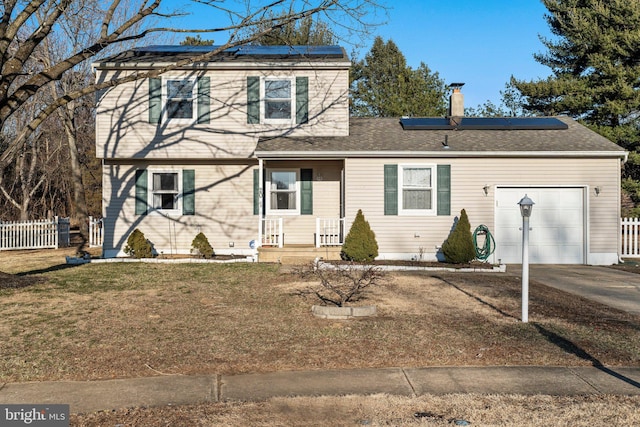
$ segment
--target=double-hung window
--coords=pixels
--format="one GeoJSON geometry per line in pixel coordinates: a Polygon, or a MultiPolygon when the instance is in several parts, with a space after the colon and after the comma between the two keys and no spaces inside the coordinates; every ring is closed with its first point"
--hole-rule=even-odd
{"type": "Polygon", "coordinates": [[[152,209],[160,211],[169,211],[178,209],[178,194],[179,196],[178,176],[178,172],[152,172],[152,179],[151,187],[152,191],[152,209]]]}
{"type": "Polygon", "coordinates": [[[155,212],[167,215],[195,215],[195,197],[196,193],[195,180],[195,169],[170,170],[157,170],[137,169],[135,175],[135,215],[144,215],[155,212]]]}
{"type": "Polygon", "coordinates": [[[292,114],[294,102],[294,97],[293,80],[290,78],[265,78],[263,86],[263,96],[262,96],[264,108],[263,109],[265,122],[284,122],[288,123],[292,122],[292,114]]]}
{"type": "Polygon", "coordinates": [[[267,187],[269,192],[267,199],[267,214],[300,214],[299,170],[281,170],[267,170],[267,187]]]}
{"type": "Polygon", "coordinates": [[[183,78],[185,79],[170,78],[164,79],[165,85],[165,110],[166,118],[171,121],[188,122],[190,123],[195,121],[197,92],[197,88],[196,79],[183,78]]]}
{"type": "Polygon", "coordinates": [[[409,215],[422,214],[435,214],[435,193],[434,189],[435,175],[435,166],[413,165],[401,165],[399,177],[399,192],[401,200],[400,207],[400,213],[409,215]]]}

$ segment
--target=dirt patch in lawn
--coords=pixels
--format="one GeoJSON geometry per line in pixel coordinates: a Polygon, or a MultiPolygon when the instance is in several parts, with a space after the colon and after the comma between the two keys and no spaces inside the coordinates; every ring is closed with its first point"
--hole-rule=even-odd
{"type": "Polygon", "coordinates": [[[92,264],[60,269],[54,261],[35,266],[30,260],[27,264],[11,263],[14,273],[42,281],[23,288],[0,289],[0,334],[3,338],[0,378],[8,382],[38,380],[86,380],[178,374],[227,374],[297,370],[406,366],[515,365],[640,365],[640,318],[532,282],[529,325],[519,322],[520,301],[519,278],[497,273],[474,273],[406,272],[389,274],[388,285],[373,289],[362,305],[377,304],[378,315],[367,319],[336,321],[315,318],[310,311],[313,302],[298,295],[296,289],[306,283],[277,265],[241,263],[229,264],[92,264]]]}

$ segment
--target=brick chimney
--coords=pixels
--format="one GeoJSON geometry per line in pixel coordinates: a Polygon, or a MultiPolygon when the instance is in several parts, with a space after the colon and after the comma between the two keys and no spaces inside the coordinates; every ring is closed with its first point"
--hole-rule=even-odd
{"type": "Polygon", "coordinates": [[[449,115],[451,117],[464,117],[464,96],[461,92],[461,88],[465,83],[452,83],[448,86],[453,89],[453,90],[450,96],[449,115]]]}

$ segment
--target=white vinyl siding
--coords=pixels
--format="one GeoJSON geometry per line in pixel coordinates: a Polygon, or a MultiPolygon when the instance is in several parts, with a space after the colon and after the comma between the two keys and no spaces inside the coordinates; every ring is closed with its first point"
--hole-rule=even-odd
{"type": "MultiPolygon", "coordinates": [[[[296,75],[308,76],[308,122],[304,125],[269,123],[247,125],[247,100],[246,87],[247,77],[265,74],[259,70],[234,70],[230,69],[208,70],[203,75],[210,77],[210,111],[208,124],[194,123],[188,127],[172,120],[159,126],[140,119],[149,116],[149,81],[145,79],[116,86],[102,93],[97,104],[96,127],[96,153],[99,158],[151,158],[156,159],[179,158],[246,158],[253,154],[258,137],[279,135],[285,132],[290,136],[347,136],[349,132],[348,91],[348,69],[300,69],[296,66],[293,70],[281,71],[270,71],[267,75],[274,78],[285,78],[295,80],[296,75]]],[[[112,78],[113,73],[98,70],[97,81],[112,78]]],[[[171,78],[194,78],[192,71],[183,74],[173,73],[171,78]]],[[[119,71],[120,75],[125,75],[129,71],[119,71]]]]}
{"type": "MultiPolygon", "coordinates": [[[[404,159],[362,159],[345,160],[345,189],[347,230],[355,217],[357,211],[360,207],[376,235],[381,251],[381,257],[391,253],[408,259],[419,254],[422,247],[426,257],[434,259],[438,248],[442,245],[453,225],[454,218],[460,215],[460,210],[465,209],[469,217],[472,231],[480,224],[486,224],[492,233],[495,229],[495,186],[588,186],[585,203],[587,207],[585,244],[588,263],[591,254],[615,254],[618,250],[619,220],[619,159],[523,158],[450,158],[437,160],[451,165],[451,216],[406,217],[384,215],[384,187],[383,166],[390,163],[403,164],[404,159]],[[597,186],[602,189],[597,197],[593,189],[597,186]],[[487,185],[487,196],[483,190],[487,185]]],[[[424,165],[434,164],[433,159],[424,159],[424,165]]],[[[421,164],[417,159],[411,164],[421,164]]]]}
{"type": "Polygon", "coordinates": [[[176,164],[151,167],[147,164],[140,163],[135,165],[117,164],[106,164],[103,170],[103,195],[116,195],[108,202],[103,202],[103,213],[106,223],[103,250],[109,253],[122,249],[129,235],[135,228],[139,228],[152,243],[157,251],[165,254],[188,253],[193,239],[201,231],[206,235],[217,253],[232,253],[236,254],[251,253],[249,242],[257,238],[258,220],[253,214],[253,170],[258,166],[249,163],[241,164],[176,164]],[[181,215],[179,221],[161,214],[135,215],[135,186],[131,185],[135,170],[139,169],[156,170],[195,170],[195,196],[197,208],[194,215],[181,215]]]}

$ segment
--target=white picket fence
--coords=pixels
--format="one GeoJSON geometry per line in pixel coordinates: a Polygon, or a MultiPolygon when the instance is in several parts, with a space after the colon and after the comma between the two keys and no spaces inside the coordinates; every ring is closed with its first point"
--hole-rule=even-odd
{"type": "Polygon", "coordinates": [[[89,219],[89,247],[102,247],[103,241],[103,218],[94,218],[90,216],[89,219]]]}
{"type": "Polygon", "coordinates": [[[69,218],[59,218],[57,216],[50,220],[23,221],[6,222],[0,221],[0,250],[12,250],[53,248],[68,247],[70,243],[70,229],[69,218]]]}
{"type": "Polygon", "coordinates": [[[621,242],[621,257],[633,258],[634,257],[640,258],[640,218],[621,218],[621,231],[622,235],[621,242]]]}

